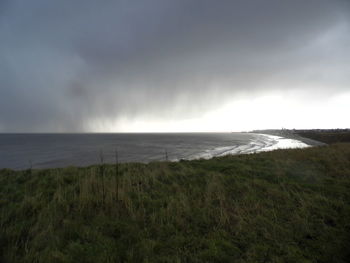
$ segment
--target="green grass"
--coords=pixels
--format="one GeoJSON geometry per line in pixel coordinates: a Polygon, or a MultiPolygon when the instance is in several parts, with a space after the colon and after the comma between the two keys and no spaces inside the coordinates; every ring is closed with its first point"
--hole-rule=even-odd
{"type": "Polygon", "coordinates": [[[16,171],[5,169],[0,171],[0,262],[224,262],[347,262],[350,257],[350,145],[343,143],[324,147],[269,152],[249,155],[229,156],[207,160],[183,161],[175,163],[167,162],[119,164],[117,174],[114,165],[100,165],[83,168],[72,167],[59,169],[16,171]]]}
{"type": "Polygon", "coordinates": [[[350,142],[350,132],[342,130],[338,131],[319,131],[311,130],[309,131],[297,132],[300,136],[329,144],[335,143],[350,142]]]}

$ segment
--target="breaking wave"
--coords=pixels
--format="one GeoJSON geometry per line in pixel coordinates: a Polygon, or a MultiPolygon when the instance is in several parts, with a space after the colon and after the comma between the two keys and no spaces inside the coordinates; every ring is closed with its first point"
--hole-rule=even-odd
{"type": "Polygon", "coordinates": [[[296,140],[273,135],[258,134],[254,134],[255,138],[251,140],[248,144],[219,147],[207,150],[198,154],[193,155],[186,159],[209,159],[213,157],[218,157],[227,155],[248,154],[261,152],[270,151],[278,149],[282,149],[305,148],[311,146],[303,142],[296,140]]]}

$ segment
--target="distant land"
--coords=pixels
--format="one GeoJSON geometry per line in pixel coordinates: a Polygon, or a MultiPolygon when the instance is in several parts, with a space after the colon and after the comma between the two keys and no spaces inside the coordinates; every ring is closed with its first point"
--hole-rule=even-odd
{"type": "Polygon", "coordinates": [[[250,132],[257,133],[266,134],[280,136],[294,139],[299,140],[307,144],[314,146],[319,146],[324,143],[328,144],[332,143],[345,142],[350,142],[350,129],[345,129],[276,129],[254,130],[250,132]]]}

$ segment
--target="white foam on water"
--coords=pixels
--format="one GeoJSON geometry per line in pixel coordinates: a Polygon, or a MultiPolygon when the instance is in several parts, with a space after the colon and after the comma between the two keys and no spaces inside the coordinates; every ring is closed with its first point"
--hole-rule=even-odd
{"type": "Polygon", "coordinates": [[[303,142],[293,139],[286,138],[278,136],[268,135],[263,135],[270,138],[268,139],[274,140],[275,143],[269,146],[263,148],[258,151],[269,151],[279,149],[287,149],[304,148],[309,147],[311,146],[303,142]]]}
{"type": "Polygon", "coordinates": [[[255,134],[256,138],[252,139],[248,144],[242,145],[227,146],[221,147],[217,147],[213,149],[209,149],[205,151],[195,155],[191,156],[187,159],[193,160],[194,159],[209,159],[214,157],[218,157],[227,155],[248,154],[262,152],[270,151],[280,149],[286,149],[305,148],[310,146],[300,141],[296,140],[273,135],[259,134],[255,134]]]}

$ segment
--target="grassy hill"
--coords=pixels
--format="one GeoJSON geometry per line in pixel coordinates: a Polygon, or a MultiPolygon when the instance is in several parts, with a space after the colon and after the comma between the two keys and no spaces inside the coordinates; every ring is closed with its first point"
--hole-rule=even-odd
{"type": "Polygon", "coordinates": [[[304,130],[296,131],[296,133],[303,137],[309,138],[318,141],[323,142],[328,144],[346,142],[350,142],[350,131],[346,129],[342,129],[344,130],[320,130],[322,131],[316,130],[304,130]]]}
{"type": "Polygon", "coordinates": [[[0,262],[214,262],[348,262],[350,255],[350,144],[345,143],[305,149],[284,150],[248,155],[219,157],[208,160],[182,161],[174,163],[168,162],[158,162],[147,164],[130,163],[115,165],[99,165],[83,168],[72,167],[60,169],[14,171],[5,169],[0,171],[0,262]]]}

